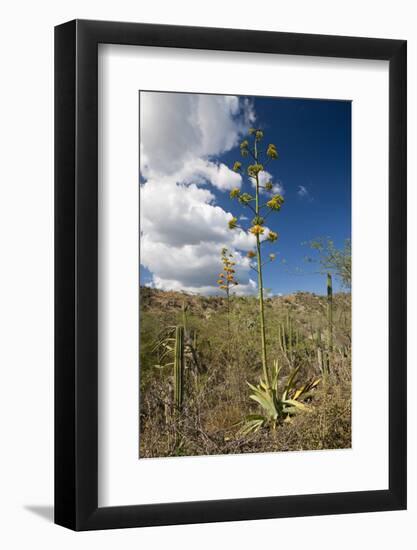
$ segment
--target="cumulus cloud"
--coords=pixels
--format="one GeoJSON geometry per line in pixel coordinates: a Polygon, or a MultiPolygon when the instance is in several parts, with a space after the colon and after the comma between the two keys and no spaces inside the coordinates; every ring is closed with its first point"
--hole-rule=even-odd
{"type": "Polygon", "coordinates": [[[199,158],[186,162],[182,170],[177,175],[177,180],[182,181],[185,183],[210,183],[221,191],[226,191],[236,187],[240,188],[242,183],[242,179],[241,175],[233,171],[223,163],[217,164],[204,159],[199,158]]]}
{"type": "Polygon", "coordinates": [[[152,273],[152,279],[149,285],[163,290],[181,290],[209,295],[217,293],[216,280],[221,267],[220,250],[225,246],[235,253],[237,277],[240,284],[236,288],[236,294],[251,294],[256,292],[256,283],[250,278],[251,272],[245,252],[254,246],[255,238],[241,230],[230,231],[227,224],[233,215],[217,205],[214,190],[225,192],[242,185],[242,177],[220,162],[216,162],[215,158],[233,148],[255,118],[252,104],[249,99],[232,96],[222,96],[147,92],[140,95],[140,165],[142,181],[140,188],[141,240],[140,258],[142,264],[152,273]]]}
{"type": "MultiPolygon", "coordinates": [[[[219,291],[213,282],[217,280],[218,274],[223,268],[219,258],[219,244],[215,242],[194,244],[189,244],[179,247],[174,247],[162,242],[157,242],[145,235],[143,235],[141,243],[141,261],[153,274],[152,287],[164,290],[182,290],[193,293],[214,294],[219,291]]],[[[235,256],[236,264],[236,275],[240,283],[236,290],[241,294],[254,293],[257,287],[251,279],[249,260],[238,252],[235,256]]]]}
{"type": "Polygon", "coordinates": [[[232,149],[237,143],[240,136],[247,128],[247,124],[254,121],[253,107],[248,99],[242,100],[235,96],[229,96],[157,92],[141,92],[140,97],[141,170],[144,177],[154,174],[172,174],[182,169],[187,161],[218,155],[232,149]]]}
{"type": "MultiPolygon", "coordinates": [[[[284,194],[284,190],[283,185],[279,182],[273,182],[273,176],[266,170],[259,173],[259,181],[260,185],[264,186],[265,184],[269,182],[273,184],[271,191],[267,191],[260,188],[260,194],[270,193],[279,194],[284,194]]],[[[251,178],[252,187],[256,187],[255,181],[251,178]]]]}

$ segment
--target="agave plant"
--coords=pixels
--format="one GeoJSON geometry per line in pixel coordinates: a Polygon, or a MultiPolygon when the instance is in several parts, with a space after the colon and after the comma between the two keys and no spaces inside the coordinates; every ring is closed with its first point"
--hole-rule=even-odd
{"type": "Polygon", "coordinates": [[[228,338],[230,341],[230,302],[231,290],[233,286],[238,285],[238,281],[236,280],[234,267],[235,263],[233,260],[233,254],[229,253],[228,249],[224,247],[221,251],[221,261],[223,265],[223,271],[219,274],[219,278],[217,281],[220,290],[224,291],[226,293],[227,315],[227,322],[228,338]]]}
{"type": "Polygon", "coordinates": [[[257,273],[258,285],[259,312],[263,378],[267,386],[271,387],[270,375],[268,367],[264,305],[263,268],[265,264],[274,261],[276,254],[270,253],[267,261],[263,260],[264,255],[263,248],[268,243],[274,243],[278,238],[278,233],[270,230],[265,226],[265,221],[270,214],[279,212],[284,202],[283,196],[276,191],[280,190],[274,186],[271,181],[264,181],[270,176],[266,169],[270,162],[278,159],[278,153],[275,145],[271,143],[266,147],[262,145],[264,134],[260,128],[249,128],[248,136],[240,145],[241,157],[250,158],[250,163],[245,163],[244,167],[241,161],[236,161],[233,166],[233,170],[242,175],[246,174],[251,182],[251,187],[256,193],[241,192],[240,188],[234,188],[230,193],[230,198],[238,200],[240,204],[251,211],[254,216],[248,227],[242,227],[235,216],[229,219],[228,225],[231,230],[239,229],[255,237],[255,248],[249,251],[250,267],[257,273]],[[265,194],[266,198],[264,204],[260,201],[265,194]]]}
{"type": "Polygon", "coordinates": [[[312,396],[312,391],[319,383],[321,379],[319,378],[309,381],[297,389],[296,386],[296,378],[300,367],[291,371],[282,389],[279,378],[281,368],[275,360],[270,381],[270,388],[262,378],[257,386],[253,385],[248,382],[247,383],[252,391],[250,398],[259,404],[263,410],[263,414],[252,414],[247,416],[242,430],[242,434],[246,435],[257,431],[264,426],[270,426],[275,428],[278,423],[285,420],[299,412],[306,411],[310,408],[304,402],[312,396]]]}

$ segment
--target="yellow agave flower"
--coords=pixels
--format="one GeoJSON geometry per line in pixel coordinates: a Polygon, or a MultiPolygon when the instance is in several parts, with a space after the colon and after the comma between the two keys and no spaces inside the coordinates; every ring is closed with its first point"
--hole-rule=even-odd
{"type": "Polygon", "coordinates": [[[232,217],[232,218],[228,223],[229,229],[235,229],[237,226],[237,221],[238,221],[236,217],[232,217]]]}
{"type": "Polygon", "coordinates": [[[267,206],[272,210],[280,210],[281,207],[284,201],[283,197],[280,195],[275,195],[267,202],[267,206]]]}
{"type": "Polygon", "coordinates": [[[266,152],[267,156],[271,158],[272,159],[277,159],[278,157],[278,153],[275,145],[273,144],[269,144],[266,152]]]}
{"type": "Polygon", "coordinates": [[[255,235],[260,235],[264,233],[264,228],[260,225],[255,225],[250,228],[250,232],[255,235]]]}

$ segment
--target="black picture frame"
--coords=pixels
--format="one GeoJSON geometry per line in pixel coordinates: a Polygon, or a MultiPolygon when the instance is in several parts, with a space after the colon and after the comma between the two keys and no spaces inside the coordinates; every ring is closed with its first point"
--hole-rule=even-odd
{"type": "Polygon", "coordinates": [[[396,510],[406,509],[406,41],[242,30],[172,26],[96,21],[74,20],[55,27],[55,523],[76,530],[85,530],[301,516],[396,510]],[[328,57],[385,60],[389,61],[389,489],[328,494],[315,494],[98,508],[98,313],[98,45],[103,43],[328,57]]]}

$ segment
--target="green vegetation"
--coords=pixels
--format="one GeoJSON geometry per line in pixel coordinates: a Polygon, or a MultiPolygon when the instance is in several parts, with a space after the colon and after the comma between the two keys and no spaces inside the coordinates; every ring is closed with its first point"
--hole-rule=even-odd
{"type": "Polygon", "coordinates": [[[268,425],[275,429],[279,421],[286,421],[292,416],[301,411],[308,411],[308,406],[302,401],[305,401],[313,396],[312,390],[319,384],[320,378],[307,382],[297,390],[295,385],[296,379],[300,367],[293,370],[289,375],[287,380],[284,385],[282,390],[280,390],[279,376],[281,369],[277,359],[274,364],[270,388],[261,380],[258,386],[247,383],[254,393],[250,395],[251,399],[259,403],[265,414],[251,414],[247,418],[241,433],[246,434],[258,431],[260,428],[268,425]]]}
{"type": "MultiPolygon", "coordinates": [[[[316,251],[318,255],[318,260],[320,264],[322,273],[325,273],[333,271],[339,279],[345,288],[350,289],[352,276],[351,273],[352,266],[351,261],[351,239],[346,239],[342,249],[338,249],[331,238],[321,238],[310,241],[309,244],[312,250],[316,251]]],[[[309,262],[318,261],[314,258],[308,257],[307,259],[309,262]]]]}
{"type": "Polygon", "coordinates": [[[229,316],[226,296],[195,296],[177,292],[167,292],[140,287],[140,338],[141,343],[140,396],[140,457],[222,454],[338,448],[349,448],[351,444],[351,298],[349,293],[332,294],[332,350],[328,341],[328,297],[305,293],[264,298],[266,352],[273,360],[271,372],[272,407],[265,408],[250,396],[265,388],[259,380],[263,360],[259,351],[259,300],[255,297],[231,296],[229,316]],[[178,383],[174,367],[177,327],[187,325],[184,331],[182,381],[182,402],[179,412],[175,391],[178,383]],[[228,320],[232,337],[227,337],[228,320]],[[287,400],[298,401],[297,406],[287,400]]]}

